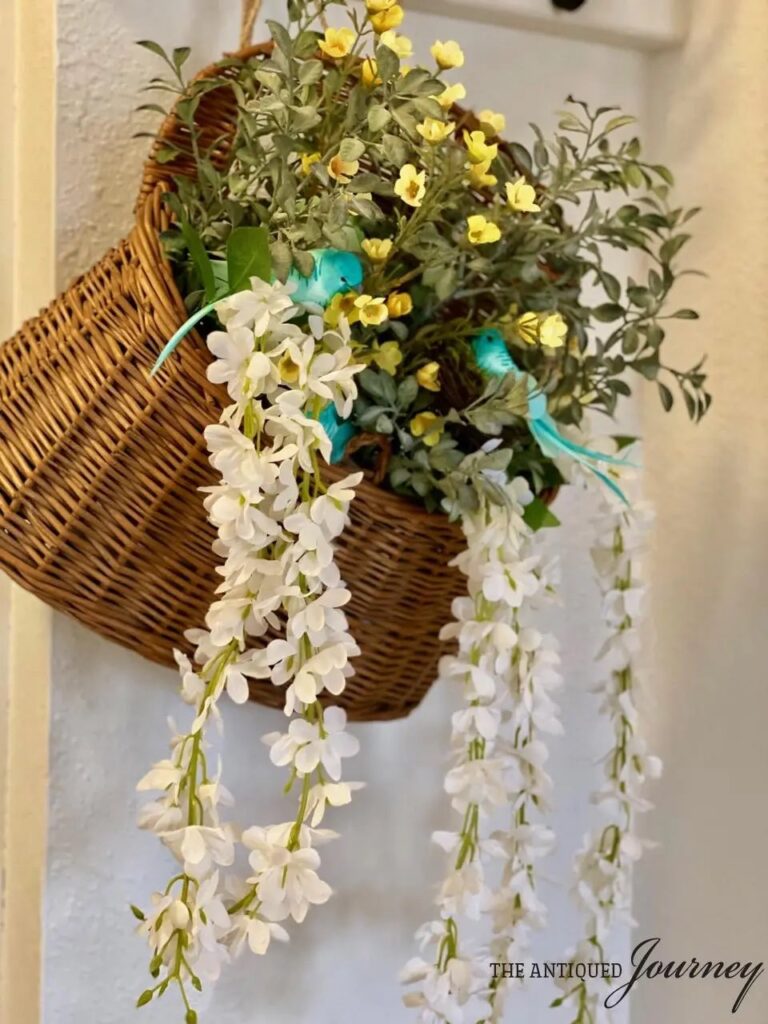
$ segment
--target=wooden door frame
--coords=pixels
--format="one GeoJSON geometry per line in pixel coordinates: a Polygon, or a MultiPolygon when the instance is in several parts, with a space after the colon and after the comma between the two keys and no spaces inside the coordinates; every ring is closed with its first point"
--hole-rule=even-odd
{"type": "MultiPolygon", "coordinates": [[[[38,1024],[41,1018],[42,915],[47,841],[49,716],[51,671],[51,612],[38,600],[0,576],[0,1024],[38,1024]]],[[[6,44],[0,65],[0,85],[6,101],[6,145],[0,148],[0,340],[8,336],[20,322],[50,300],[55,288],[56,0],[4,0],[0,5],[0,32],[6,44]]]]}

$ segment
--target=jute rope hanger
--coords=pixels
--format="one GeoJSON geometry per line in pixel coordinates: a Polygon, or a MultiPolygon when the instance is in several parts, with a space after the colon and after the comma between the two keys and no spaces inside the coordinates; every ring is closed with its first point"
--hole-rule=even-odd
{"type": "MultiPolygon", "coordinates": [[[[253,41],[253,32],[262,4],[262,0],[242,0],[241,28],[240,33],[240,48],[245,49],[251,45],[253,41]]],[[[323,29],[327,28],[328,24],[321,4],[319,4],[320,9],[319,18],[323,29]]]]}

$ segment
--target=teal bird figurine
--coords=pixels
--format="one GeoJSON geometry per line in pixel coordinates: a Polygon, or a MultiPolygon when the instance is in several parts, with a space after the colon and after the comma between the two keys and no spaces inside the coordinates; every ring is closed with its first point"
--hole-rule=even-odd
{"type": "Polygon", "coordinates": [[[335,295],[359,289],[363,281],[363,266],[360,257],[354,253],[333,249],[324,249],[311,251],[314,262],[314,269],[309,277],[304,277],[294,268],[289,272],[288,283],[296,285],[291,297],[296,303],[326,306],[335,295]]]}
{"type": "MultiPolygon", "coordinates": [[[[358,289],[362,283],[364,274],[361,258],[354,253],[333,249],[313,250],[314,268],[310,277],[304,277],[294,268],[289,272],[288,281],[296,285],[291,298],[298,303],[325,306],[336,294],[358,289]]],[[[217,302],[226,297],[222,295],[215,301],[209,303],[191,315],[166,344],[151,370],[151,377],[155,374],[179,344],[199,321],[214,312],[217,302]]]]}
{"type": "MultiPolygon", "coordinates": [[[[550,458],[566,456],[572,458],[590,471],[626,504],[627,500],[620,487],[599,467],[600,463],[612,465],[628,466],[632,464],[623,459],[592,450],[571,441],[560,433],[558,426],[548,411],[546,396],[531,375],[526,374],[528,394],[528,421],[531,432],[543,453],[550,458]]],[[[477,332],[471,344],[479,369],[487,376],[499,377],[511,372],[519,375],[523,372],[514,361],[500,332],[493,327],[477,332]]]]}
{"type": "MultiPolygon", "coordinates": [[[[334,249],[312,250],[314,268],[311,276],[303,277],[294,269],[289,273],[288,282],[297,284],[291,298],[297,302],[325,307],[335,295],[360,289],[364,275],[362,262],[356,254],[334,249]]],[[[337,463],[343,459],[347,443],[359,431],[350,420],[342,420],[331,402],[322,409],[318,418],[332,444],[331,463],[337,463]]]]}

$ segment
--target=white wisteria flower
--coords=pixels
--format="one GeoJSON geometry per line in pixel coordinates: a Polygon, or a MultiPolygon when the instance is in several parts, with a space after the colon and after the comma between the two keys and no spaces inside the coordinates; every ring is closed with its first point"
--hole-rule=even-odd
{"type": "MultiPolygon", "coordinates": [[[[608,635],[598,655],[606,676],[597,690],[600,712],[611,722],[614,743],[603,760],[604,780],[591,799],[600,809],[600,822],[585,838],[574,864],[574,897],[586,916],[585,936],[569,958],[574,962],[599,959],[615,925],[621,923],[632,925],[632,870],[649,843],[637,835],[637,815],[652,806],[641,793],[643,783],[660,775],[662,762],[648,752],[637,708],[639,639],[637,618],[642,612],[644,593],[639,566],[646,530],[652,519],[652,511],[641,501],[627,507],[608,493],[600,493],[600,510],[595,520],[592,556],[603,601],[603,613],[608,635]]],[[[603,1005],[606,992],[604,979],[587,977],[580,979],[563,979],[557,983],[562,992],[556,1003],[574,1006],[574,1024],[604,1024],[610,1017],[603,1005]]]]}
{"type": "Polygon", "coordinates": [[[453,600],[454,621],[443,628],[440,639],[456,641],[457,651],[440,659],[439,679],[461,686],[465,704],[451,718],[455,762],[446,774],[445,789],[461,819],[460,828],[435,832],[432,839],[449,855],[449,865],[436,899],[440,918],[422,927],[417,934],[421,947],[434,949],[433,961],[412,960],[404,973],[404,982],[417,986],[404,996],[405,1004],[418,1009],[421,1024],[471,1024],[501,1020],[504,979],[490,977],[488,961],[521,960],[534,929],[543,927],[547,913],[535,890],[537,862],[551,850],[553,835],[538,819],[545,809],[552,784],[545,770],[548,751],[542,735],[561,732],[557,707],[550,694],[560,684],[556,643],[534,625],[537,609],[552,600],[550,570],[534,547],[534,537],[521,516],[529,493],[525,481],[493,481],[504,503],[481,502],[477,512],[462,516],[467,548],[455,561],[467,578],[468,596],[453,600]],[[459,926],[462,919],[486,919],[491,935],[486,947],[468,955],[459,926]],[[488,832],[491,815],[507,806],[513,818],[507,831],[488,832]],[[485,874],[492,863],[501,882],[490,887],[485,874]]]}
{"type": "Polygon", "coordinates": [[[195,711],[187,732],[174,731],[170,756],[155,763],[137,788],[161,793],[141,811],[140,824],[155,833],[177,858],[182,868],[162,893],[155,894],[149,916],[134,908],[151,949],[156,985],[140,997],[141,1006],[176,983],[192,1019],[187,987],[200,988],[201,979],[215,980],[230,956],[246,948],[262,956],[273,941],[289,938],[280,920],[303,921],[310,906],[327,902],[332,890],[319,876],[320,858],[316,848],[337,834],[318,827],[327,808],[344,806],[360,784],[341,782],[342,761],[358,752],[359,742],[347,732],[345,711],[318,703],[319,693],[342,694],[359,650],[350,634],[344,608],[350,599],[335,562],[334,542],[343,531],[360,473],[325,486],[318,467],[330,459],[331,443],[317,416],[326,402],[347,413],[356,394],[355,375],[363,367],[353,363],[347,324],[329,332],[315,316],[308,332],[292,320],[299,312],[287,287],[253,279],[251,288],[218,303],[217,314],[225,329],[209,335],[209,380],[225,385],[233,402],[205,432],[210,461],[220,480],[205,490],[204,506],[218,534],[214,546],[221,579],[202,628],[190,629],[185,638],[195,647],[193,658],[176,651],[183,698],[195,711]],[[292,822],[237,832],[220,814],[231,798],[212,767],[206,732],[208,724],[222,725],[217,703],[225,692],[236,704],[248,700],[250,684],[285,686],[285,715],[297,715],[284,733],[271,738],[271,760],[290,769],[287,789],[300,786],[297,813],[292,822]],[[250,872],[245,878],[237,873],[237,849],[247,850],[250,872]]]}

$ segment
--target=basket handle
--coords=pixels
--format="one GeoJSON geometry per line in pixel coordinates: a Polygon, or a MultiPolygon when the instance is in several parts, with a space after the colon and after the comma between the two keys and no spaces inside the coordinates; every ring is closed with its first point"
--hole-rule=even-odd
{"type": "Polygon", "coordinates": [[[243,0],[242,5],[240,37],[239,44],[240,50],[244,50],[252,44],[254,26],[262,5],[262,0],[243,0]]]}

